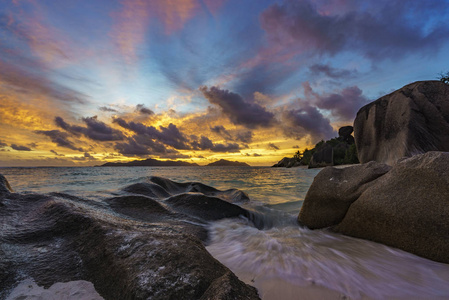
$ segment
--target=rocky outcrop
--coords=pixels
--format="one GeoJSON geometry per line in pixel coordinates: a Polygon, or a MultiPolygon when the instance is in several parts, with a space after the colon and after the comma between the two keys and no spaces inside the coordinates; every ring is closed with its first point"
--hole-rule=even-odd
{"type": "Polygon", "coordinates": [[[302,166],[301,161],[294,157],[291,158],[285,157],[277,163],[272,166],[273,167],[283,167],[288,168],[302,166]]]}
{"type": "Polygon", "coordinates": [[[351,236],[370,240],[398,248],[440,262],[449,263],[449,153],[443,152],[429,152],[398,161],[392,168],[384,164],[372,162],[343,169],[327,168],[320,172],[315,179],[306,197],[298,219],[301,224],[314,229],[332,226],[332,230],[351,236]]]}
{"type": "MultiPolygon", "coordinates": [[[[31,277],[40,286],[47,288],[58,282],[70,282],[82,280],[92,282],[97,292],[106,299],[258,299],[257,291],[239,280],[232,272],[216,260],[208,253],[203,244],[207,239],[206,221],[241,215],[249,216],[249,212],[230,202],[247,201],[247,195],[236,190],[221,191],[198,183],[177,183],[160,177],[152,177],[146,182],[129,186],[104,201],[92,201],[61,193],[42,194],[0,192],[0,299],[4,298],[17,283],[31,277]],[[203,212],[210,209],[210,213],[203,216],[203,212]]],[[[0,191],[9,190],[4,180],[0,182],[0,191]]]]}
{"type": "Polygon", "coordinates": [[[338,132],[340,140],[350,145],[354,144],[354,138],[352,135],[353,131],[353,126],[344,126],[340,128],[338,132]]]}
{"type": "Polygon", "coordinates": [[[337,225],[343,220],[351,204],[358,199],[363,192],[375,182],[375,180],[389,171],[391,167],[387,165],[374,162],[369,162],[371,163],[340,169],[329,167],[322,170],[315,178],[307,193],[298,218],[300,223],[312,229],[318,229],[337,225]]]}
{"type": "Polygon", "coordinates": [[[393,165],[398,159],[430,151],[449,151],[449,86],[439,81],[422,81],[410,84],[365,106],[360,109],[354,122],[354,134],[360,163],[364,163],[372,160],[393,165]]]}

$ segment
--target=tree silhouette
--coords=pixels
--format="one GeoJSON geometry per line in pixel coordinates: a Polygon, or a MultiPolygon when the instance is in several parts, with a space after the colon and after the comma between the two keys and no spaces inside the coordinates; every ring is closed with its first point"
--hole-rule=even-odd
{"type": "Polygon", "coordinates": [[[439,78],[440,81],[446,84],[449,84],[449,71],[447,72],[444,74],[445,73],[440,73],[439,78]]]}

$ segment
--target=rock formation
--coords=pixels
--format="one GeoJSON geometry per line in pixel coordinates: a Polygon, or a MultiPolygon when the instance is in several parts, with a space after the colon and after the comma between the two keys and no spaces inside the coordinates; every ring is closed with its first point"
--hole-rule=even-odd
{"type": "Polygon", "coordinates": [[[273,167],[284,167],[288,168],[302,166],[301,161],[294,157],[291,158],[285,157],[277,163],[272,166],[273,167]]]}
{"type": "Polygon", "coordinates": [[[245,193],[235,190],[222,191],[197,183],[177,183],[163,178],[153,177],[147,181],[129,186],[104,201],[92,201],[61,193],[40,194],[28,193],[21,194],[8,191],[6,178],[0,182],[0,299],[4,299],[17,283],[27,278],[33,278],[37,285],[47,288],[58,282],[69,282],[83,280],[92,282],[97,292],[106,299],[258,299],[257,291],[239,280],[232,272],[216,260],[208,253],[203,244],[207,239],[206,221],[242,215],[249,217],[249,212],[232,203],[249,200],[245,193]]]}
{"type": "Polygon", "coordinates": [[[339,137],[331,139],[327,141],[321,141],[315,145],[315,146],[312,150],[305,149],[302,155],[299,151],[291,158],[285,157],[277,163],[271,167],[288,167],[286,168],[308,165],[309,168],[317,168],[336,165],[358,163],[357,154],[354,143],[354,137],[352,136],[353,128],[352,126],[344,126],[339,129],[339,137]]]}
{"type": "Polygon", "coordinates": [[[372,160],[393,165],[398,159],[429,151],[449,151],[449,85],[439,81],[422,81],[410,84],[365,106],[360,109],[354,122],[354,134],[360,163],[364,163],[372,160]]]}
{"type": "Polygon", "coordinates": [[[298,218],[299,223],[313,229],[322,228],[332,226],[332,230],[351,236],[370,240],[398,248],[440,262],[449,263],[449,153],[443,152],[429,152],[398,161],[393,167],[375,162],[354,166],[339,170],[331,167],[323,169],[316,177],[306,196],[304,203],[298,218]]]}

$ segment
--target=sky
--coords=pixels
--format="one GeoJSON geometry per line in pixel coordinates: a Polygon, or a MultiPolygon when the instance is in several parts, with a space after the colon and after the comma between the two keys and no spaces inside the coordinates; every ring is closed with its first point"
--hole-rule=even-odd
{"type": "Polygon", "coordinates": [[[188,161],[203,165],[222,159],[246,162],[251,165],[272,165],[282,158],[311,147],[319,141],[337,136],[339,127],[352,124],[357,112],[362,106],[411,82],[437,79],[439,74],[449,71],[449,0],[413,1],[369,0],[303,0],[287,1],[249,0],[88,0],[66,1],[40,0],[0,0],[0,167],[19,166],[89,166],[112,162],[151,158],[188,161]]]}

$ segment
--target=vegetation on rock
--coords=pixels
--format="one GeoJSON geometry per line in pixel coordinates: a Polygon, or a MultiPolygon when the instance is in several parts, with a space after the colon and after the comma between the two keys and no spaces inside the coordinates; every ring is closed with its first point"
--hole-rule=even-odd
{"type": "MultiPolygon", "coordinates": [[[[294,160],[298,165],[310,165],[313,155],[323,149],[324,145],[328,145],[332,147],[333,151],[333,165],[354,164],[359,163],[356,147],[352,139],[348,139],[347,137],[343,136],[338,136],[340,137],[333,138],[327,141],[322,140],[316,144],[314,148],[310,149],[306,148],[303,152],[297,151],[290,160],[294,160]]],[[[278,164],[274,166],[283,166],[278,164]]]]}
{"type": "Polygon", "coordinates": [[[449,84],[449,71],[445,73],[441,73],[438,78],[440,81],[446,84],[449,84]]]}

